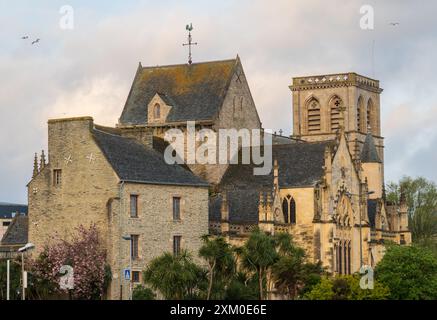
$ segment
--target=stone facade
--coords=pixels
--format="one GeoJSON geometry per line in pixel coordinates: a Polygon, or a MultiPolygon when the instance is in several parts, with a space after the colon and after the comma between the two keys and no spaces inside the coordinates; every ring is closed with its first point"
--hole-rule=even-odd
{"type": "Polygon", "coordinates": [[[58,238],[68,239],[73,233],[75,228],[81,225],[87,227],[94,223],[101,233],[108,255],[108,260],[113,276],[108,299],[127,299],[129,295],[129,283],[121,279],[122,269],[129,267],[129,242],[122,240],[122,236],[133,234],[138,235],[139,258],[133,262],[133,271],[142,271],[149,261],[165,252],[172,252],[173,235],[182,236],[181,248],[196,253],[200,247],[200,237],[208,232],[208,218],[205,213],[208,209],[208,187],[180,186],[163,183],[150,184],[125,182],[119,177],[92,135],[92,131],[95,127],[91,117],[78,118],[49,120],[49,161],[33,178],[28,185],[29,205],[29,241],[35,244],[34,254],[40,253],[45,245],[50,244],[58,238]],[[172,201],[177,195],[181,200],[181,221],[173,221],[172,210],[172,201]],[[134,193],[138,198],[138,218],[130,218],[130,197],[134,193]]]}

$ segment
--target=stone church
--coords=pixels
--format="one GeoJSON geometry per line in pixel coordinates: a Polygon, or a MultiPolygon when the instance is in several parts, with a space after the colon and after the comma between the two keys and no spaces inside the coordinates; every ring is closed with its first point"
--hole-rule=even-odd
{"type": "Polygon", "coordinates": [[[188,121],[195,121],[196,129],[263,129],[239,56],[234,59],[201,63],[148,67],[139,65],[123,110],[115,128],[100,126],[89,117],[48,120],[48,162],[43,152],[39,164],[36,155],[32,180],[28,183],[29,219],[29,240],[35,244],[37,253],[58,236],[69,237],[79,225],[97,224],[107,251],[113,277],[108,295],[110,299],[128,298],[131,285],[141,281],[141,272],[151,259],[165,252],[177,254],[184,248],[196,254],[201,245],[200,237],[205,234],[223,235],[231,244],[240,245],[256,226],[269,233],[289,232],[297,244],[305,248],[309,261],[320,261],[330,273],[347,274],[357,272],[361,265],[375,266],[384,253],[383,242],[390,241],[402,244],[411,243],[405,200],[399,207],[385,201],[384,182],[384,150],[380,119],[380,95],[382,91],[378,81],[353,73],[292,78],[293,134],[289,137],[272,134],[273,167],[269,175],[253,175],[254,164],[167,164],[163,155],[169,143],[163,139],[167,130],[177,128],[185,132],[188,121]],[[123,279],[121,272],[132,263],[131,281],[123,279]]]}

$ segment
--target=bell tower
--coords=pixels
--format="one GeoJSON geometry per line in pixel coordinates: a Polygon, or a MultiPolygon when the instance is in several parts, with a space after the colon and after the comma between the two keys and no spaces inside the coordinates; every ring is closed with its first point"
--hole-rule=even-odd
{"type": "Polygon", "coordinates": [[[293,137],[308,141],[321,141],[334,140],[337,132],[341,126],[344,128],[351,152],[358,161],[368,133],[372,135],[379,158],[383,163],[384,155],[383,137],[381,135],[380,110],[380,95],[383,90],[379,85],[379,81],[354,73],[342,73],[336,74],[300,77],[293,78],[291,87],[293,102],[293,137]]]}

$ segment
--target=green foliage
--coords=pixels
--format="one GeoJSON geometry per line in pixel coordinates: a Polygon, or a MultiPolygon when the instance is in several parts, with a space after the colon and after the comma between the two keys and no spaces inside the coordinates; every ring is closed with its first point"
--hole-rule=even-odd
{"type": "MultiPolygon", "coordinates": [[[[20,299],[21,295],[21,287],[20,283],[21,279],[21,262],[19,259],[10,260],[10,300],[16,300],[20,299]]],[[[0,300],[6,300],[6,296],[7,296],[6,292],[7,272],[7,260],[0,260],[0,300]]]]}
{"type": "Polygon", "coordinates": [[[223,299],[224,289],[228,284],[235,271],[236,264],[232,248],[223,237],[217,237],[211,240],[210,236],[207,235],[202,237],[203,245],[199,251],[199,256],[206,260],[208,267],[208,276],[209,280],[207,296],[207,301],[212,297],[216,299],[223,299]]]}
{"type": "Polygon", "coordinates": [[[239,248],[238,253],[240,255],[243,268],[249,272],[257,273],[259,288],[259,296],[260,300],[263,300],[265,296],[265,282],[269,268],[275,264],[279,258],[279,255],[276,249],[277,243],[274,238],[268,235],[257,228],[250,235],[243,247],[239,248]]]}
{"type": "Polygon", "coordinates": [[[132,294],[132,299],[135,300],[155,300],[156,296],[154,292],[149,288],[146,287],[142,285],[139,285],[135,287],[132,294]]]}
{"type": "Polygon", "coordinates": [[[390,183],[388,186],[388,192],[387,199],[399,205],[401,188],[405,194],[408,207],[409,223],[409,227],[412,233],[413,242],[435,248],[435,242],[437,235],[437,188],[436,184],[421,177],[414,179],[410,177],[403,177],[399,183],[390,183]]]}
{"type": "Polygon", "coordinates": [[[377,266],[375,271],[377,279],[384,284],[390,289],[392,299],[407,299],[412,300],[437,299],[437,260],[430,250],[416,246],[402,246],[392,245],[387,247],[387,252],[377,266]]]}
{"type": "Polygon", "coordinates": [[[151,286],[152,289],[157,290],[168,300],[198,299],[205,290],[207,286],[206,273],[203,269],[195,264],[188,252],[182,251],[177,257],[167,252],[161,256],[154,259],[143,273],[145,283],[151,286]]]}
{"type": "Polygon", "coordinates": [[[389,298],[390,292],[388,288],[381,283],[376,281],[374,283],[374,289],[361,289],[360,284],[360,275],[351,275],[349,276],[323,277],[320,282],[316,285],[308,292],[304,296],[305,299],[314,300],[384,300],[389,298]]]}
{"type": "Polygon", "coordinates": [[[234,275],[226,289],[225,288],[224,300],[257,300],[259,297],[259,292],[258,279],[256,274],[252,276],[248,276],[245,272],[239,272],[234,275]]]}
{"type": "Polygon", "coordinates": [[[312,286],[320,281],[320,275],[323,271],[320,264],[315,265],[306,263],[305,260],[305,253],[303,249],[295,246],[290,235],[285,233],[281,233],[274,236],[279,257],[273,265],[271,269],[274,283],[279,293],[291,299],[296,298],[299,293],[305,292],[312,286]]]}

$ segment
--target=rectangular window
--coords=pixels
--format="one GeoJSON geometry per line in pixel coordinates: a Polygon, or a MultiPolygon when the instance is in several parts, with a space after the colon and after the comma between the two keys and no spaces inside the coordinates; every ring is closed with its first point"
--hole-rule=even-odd
{"type": "Polygon", "coordinates": [[[180,197],[173,197],[173,220],[177,221],[181,220],[180,209],[180,197]]]}
{"type": "Polygon", "coordinates": [[[131,195],[130,198],[130,216],[133,218],[137,218],[138,216],[138,195],[131,195]]]}
{"type": "Polygon", "coordinates": [[[6,227],[10,225],[10,223],[8,220],[7,222],[3,222],[3,226],[6,227]]]}
{"type": "Polygon", "coordinates": [[[53,171],[53,185],[56,186],[57,186],[61,185],[62,179],[62,170],[60,169],[56,169],[54,170],[53,171]]]}
{"type": "Polygon", "coordinates": [[[133,260],[138,259],[139,256],[138,251],[139,236],[137,235],[131,235],[131,256],[133,260]]]}
{"type": "Polygon", "coordinates": [[[140,271],[133,271],[132,274],[132,282],[137,283],[141,282],[140,281],[140,271]]]}
{"type": "Polygon", "coordinates": [[[174,256],[176,256],[180,254],[181,248],[181,243],[182,237],[180,236],[174,236],[173,239],[173,252],[174,256]]]}

